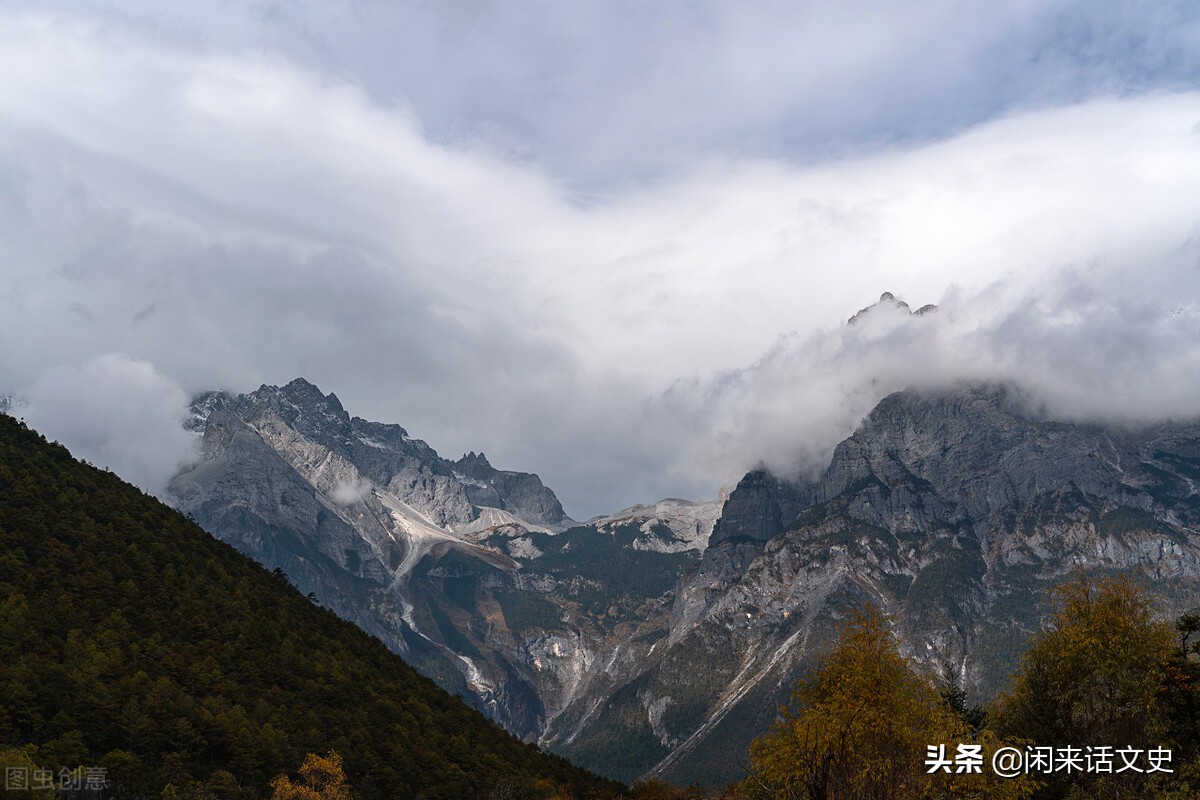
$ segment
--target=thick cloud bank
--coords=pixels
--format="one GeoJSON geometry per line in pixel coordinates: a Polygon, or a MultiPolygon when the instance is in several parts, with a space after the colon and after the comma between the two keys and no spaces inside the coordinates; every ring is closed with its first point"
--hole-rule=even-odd
{"type": "Polygon", "coordinates": [[[638,176],[683,168],[706,156],[822,160],[831,154],[873,149],[880,142],[937,139],[1021,108],[1061,106],[1101,93],[1118,94],[1193,85],[1200,74],[1200,14],[1191,0],[1018,0],[984,3],[781,0],[614,3],[603,0],[457,0],[397,3],[384,0],[206,0],[169,4],[156,0],[8,0],[6,6],[87,14],[104,37],[134,36],[176,48],[202,46],[236,52],[275,52],[311,72],[356,86],[382,106],[405,105],[434,142],[484,139],[495,149],[550,167],[573,183],[620,184],[638,176]]]}
{"type": "Polygon", "coordinates": [[[18,411],[32,427],[63,444],[77,457],[111,470],[150,493],[161,494],[167,479],[197,455],[197,439],[182,428],[188,400],[187,394],[147,363],[118,355],[105,355],[78,366],[62,366],[47,370],[23,393],[25,405],[18,411]]]}
{"type": "MultiPolygon", "coordinates": [[[[934,138],[899,136],[840,158],[738,148],[739,130],[699,144],[680,134],[681,161],[643,173],[634,158],[625,175],[587,193],[553,170],[554,158],[515,158],[481,121],[462,136],[449,135],[420,100],[382,99],[381,88],[285,44],[259,42],[254,24],[237,22],[237,46],[122,16],[0,12],[0,72],[22,78],[0,83],[0,392],[29,390],[50,436],[78,441],[94,461],[115,464],[120,439],[144,443],[159,423],[142,430],[118,415],[71,416],[87,371],[119,352],[192,392],[212,387],[242,391],[303,376],[338,394],[352,414],[400,423],[447,455],[482,449],[498,467],[538,471],[576,517],[670,496],[707,496],[761,458],[788,470],[816,464],[883,393],[915,381],[1016,377],[1058,413],[1130,420],[1195,413],[1196,235],[1200,219],[1200,93],[1092,85],[997,115],[962,112],[934,138]],[[939,303],[938,313],[913,319],[878,309],[849,328],[843,320],[886,289],[916,305],[939,303]]],[[[181,459],[181,440],[166,432],[159,450],[130,444],[130,476],[153,486],[181,459]]],[[[610,105],[613,136],[659,117],[651,94],[633,109],[610,105]]],[[[862,75],[876,75],[932,39],[921,30],[862,75]]],[[[1174,24],[1178,8],[1154,23],[1170,53],[1190,27],[1174,24]]],[[[772,60],[753,62],[753,48],[739,48],[753,76],[770,76],[772,60]]],[[[590,140],[606,165],[639,140],[617,147],[590,140]]],[[[825,91],[804,90],[787,103],[823,107],[825,91]]],[[[670,124],[646,134],[660,150],[670,150],[670,124]]],[[[596,120],[583,102],[561,130],[596,120]]],[[[837,56],[833,47],[814,51],[814,70],[837,56]]],[[[149,392],[151,410],[177,402],[149,392]]]]}
{"type": "Polygon", "coordinates": [[[1051,276],[1031,289],[1000,282],[977,294],[948,293],[937,307],[918,310],[887,296],[841,326],[813,334],[784,337],[754,365],[674,387],[662,397],[662,416],[710,433],[687,442],[674,466],[714,474],[737,464],[727,480],[760,461],[783,475],[811,474],[825,467],[834,448],[886,394],[910,387],[938,390],[962,382],[1004,382],[1020,387],[1049,418],[1133,426],[1200,417],[1200,246],[1193,244],[1134,265],[1093,265],[1051,276]]]}

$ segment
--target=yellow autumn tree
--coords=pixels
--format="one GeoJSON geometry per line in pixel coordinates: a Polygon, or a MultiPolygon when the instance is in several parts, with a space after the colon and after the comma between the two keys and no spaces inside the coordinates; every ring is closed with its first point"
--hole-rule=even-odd
{"type": "MultiPolygon", "coordinates": [[[[996,728],[1032,739],[1037,745],[1055,747],[1109,746],[1143,749],[1170,744],[1164,717],[1164,691],[1175,648],[1174,634],[1167,623],[1155,619],[1151,595],[1128,575],[1098,579],[1078,577],[1053,591],[1057,608],[1048,626],[1030,643],[1011,689],[998,698],[993,712],[996,728]]],[[[1076,789],[1093,798],[1152,797],[1151,785],[1167,776],[1128,771],[1119,775],[1055,772],[1040,796],[1064,797],[1076,789]]]]}
{"type": "Polygon", "coordinates": [[[873,607],[854,614],[837,643],[811,675],[796,682],[790,708],[784,709],[773,730],[754,741],[751,747],[751,773],[744,785],[749,797],[776,800],[916,800],[940,798],[1025,798],[1035,787],[1026,779],[998,779],[987,767],[987,760],[999,744],[988,732],[978,738],[962,718],[942,703],[932,682],[916,674],[901,655],[886,618],[873,607]],[[978,774],[929,773],[926,763],[929,746],[945,745],[947,754],[953,759],[958,744],[980,744],[985,766],[978,774]]]}
{"type": "Polygon", "coordinates": [[[1169,624],[1154,619],[1150,595],[1126,575],[1097,580],[1077,579],[1062,585],[1053,592],[1058,607],[1047,629],[1034,639],[1024,656],[1012,690],[999,699],[998,708],[1001,722],[1042,744],[1115,743],[1143,746],[1151,744],[1159,689],[1175,643],[1169,624]]]}
{"type": "Polygon", "coordinates": [[[273,789],[272,800],[350,800],[351,796],[344,773],[341,756],[332,751],[324,757],[309,752],[299,770],[300,783],[293,783],[287,775],[279,775],[269,783],[273,789]]]}

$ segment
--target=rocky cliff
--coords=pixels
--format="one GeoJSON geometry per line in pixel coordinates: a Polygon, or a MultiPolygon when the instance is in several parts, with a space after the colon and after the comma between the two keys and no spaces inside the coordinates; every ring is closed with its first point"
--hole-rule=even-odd
{"type": "Polygon", "coordinates": [[[428,674],[469,699],[514,732],[612,777],[658,775],[683,782],[734,779],[749,740],[768,727],[793,682],[835,638],[848,611],[871,601],[890,613],[907,652],[931,670],[951,662],[977,699],[1001,688],[1026,640],[1046,615],[1046,591],[1074,571],[1135,571],[1164,598],[1164,615],[1196,607],[1200,562],[1200,425],[1182,423],[1135,429],[1052,421],[1009,386],[963,386],[939,392],[902,391],[885,399],[835,451],[822,476],[797,482],[756,469],[720,504],[670,500],[575,524],[536,476],[497,470],[479,453],[448,462],[402,429],[349,417],[335,397],[299,381],[238,397],[213,393],[196,399],[192,427],[204,436],[204,460],[171,484],[178,503],[208,529],[272,567],[281,566],[302,589],[378,636],[428,674]]]}
{"type": "MultiPolygon", "coordinates": [[[[737,759],[753,736],[768,726],[794,680],[834,638],[849,609],[871,602],[890,613],[908,653],[932,672],[949,661],[978,699],[995,693],[1010,674],[1025,643],[1047,614],[1046,591],[1074,572],[1134,571],[1165,599],[1161,613],[1172,614],[1200,605],[1200,494],[1200,426],[1191,423],[1128,429],[1050,421],[1012,388],[967,386],[937,393],[903,392],[886,398],[836,451],[820,481],[793,483],[754,471],[733,491],[702,560],[689,571],[675,597],[667,636],[625,685],[638,687],[627,702],[628,736],[652,730],[659,744],[647,771],[675,780],[720,780],[738,773],[737,759]]],[[[604,763],[603,753],[582,751],[584,763],[604,763]]]]}
{"type": "Polygon", "coordinates": [[[374,634],[416,666],[523,738],[543,741],[550,726],[588,717],[573,704],[649,645],[635,644],[660,636],[682,568],[700,557],[720,504],[667,501],[579,524],[567,518],[557,498],[535,475],[495,469],[480,452],[450,462],[400,427],[350,417],[336,397],[300,379],[281,387],[266,386],[243,396],[211,391],[195,398],[188,427],[202,439],[202,459],[176,476],[168,488],[174,503],[209,531],[271,568],[281,568],[302,591],[374,634]]]}

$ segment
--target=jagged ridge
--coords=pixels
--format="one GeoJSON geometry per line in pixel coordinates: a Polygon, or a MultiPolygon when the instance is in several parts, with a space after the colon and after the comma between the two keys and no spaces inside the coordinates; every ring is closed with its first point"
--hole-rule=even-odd
{"type": "Polygon", "coordinates": [[[634,658],[639,649],[628,641],[665,623],[674,587],[684,565],[698,558],[718,509],[715,503],[666,502],[578,525],[565,517],[556,497],[535,475],[496,470],[480,452],[449,462],[401,428],[350,417],[335,397],[300,379],[282,387],[265,387],[241,397],[212,391],[196,397],[188,427],[203,437],[201,462],[178,474],[169,487],[175,502],[209,530],[271,568],[281,567],[301,589],[375,635],[445,687],[460,694],[519,736],[543,740],[557,719],[574,719],[573,702],[619,663],[618,651],[634,658]]]}
{"type": "MultiPolygon", "coordinates": [[[[638,507],[563,529],[535,523],[496,506],[480,506],[527,479],[491,481],[493,468],[481,454],[399,470],[379,466],[377,452],[391,449],[418,463],[432,452],[397,427],[350,420],[335,399],[304,387],[295,412],[271,398],[213,403],[205,428],[206,462],[176,484],[186,499],[190,480],[204,488],[191,496],[205,526],[269,563],[275,558],[304,586],[386,640],[423,669],[516,731],[609,775],[628,779],[649,772],[680,780],[721,781],[738,775],[735,755],[770,723],[791,682],[836,634],[846,611],[871,600],[893,614],[908,651],[928,665],[952,659],[978,697],[988,695],[1005,679],[1025,638],[1040,623],[1043,591],[1073,569],[1139,569],[1178,609],[1195,587],[1200,563],[1196,482],[1200,477],[1200,428],[1192,424],[1133,431],[1049,421],[1012,388],[987,386],[933,393],[901,392],[882,401],[852,436],[837,447],[825,473],[815,481],[791,481],[756,469],[739,482],[707,537],[712,511],[679,500],[638,507]],[[369,487],[337,502],[338,487],[369,487]]],[[[523,500],[508,507],[543,511],[546,507],[523,500]]]]}
{"type": "Polygon", "coordinates": [[[271,777],[294,770],[306,752],[341,751],[355,795],[364,799],[397,797],[462,798],[507,786],[511,792],[532,791],[535,783],[546,779],[578,796],[614,796],[621,788],[515,740],[421,676],[363,632],[315,606],[274,575],[200,530],[179,514],[107,472],[80,463],[10,417],[0,413],[0,740],[6,745],[35,745],[34,758],[45,768],[74,764],[105,765],[118,795],[198,794],[191,781],[215,780],[227,792],[231,779],[240,794],[265,795],[271,777]]]}

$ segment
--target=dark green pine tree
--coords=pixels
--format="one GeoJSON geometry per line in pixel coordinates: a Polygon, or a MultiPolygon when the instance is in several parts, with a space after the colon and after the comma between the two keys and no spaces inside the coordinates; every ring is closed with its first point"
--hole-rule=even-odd
{"type": "Polygon", "coordinates": [[[517,740],[414,671],[376,639],[311,602],[279,578],[204,532],[186,518],[107,472],[86,466],[9,416],[0,414],[0,758],[21,759],[45,768],[101,766],[114,783],[109,796],[267,797],[272,778],[295,770],[309,753],[339,753],[356,798],[473,798],[503,784],[530,794],[548,789],[578,797],[611,797],[624,788],[517,740]]]}

